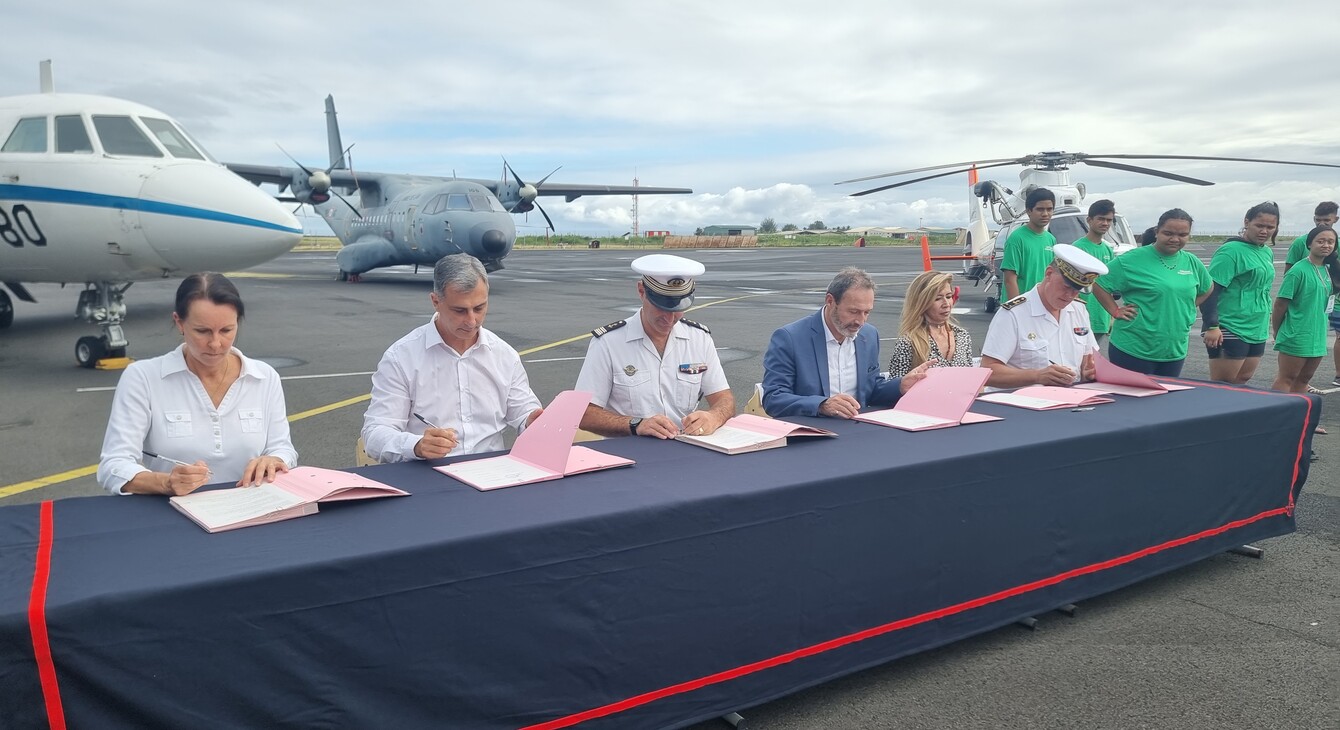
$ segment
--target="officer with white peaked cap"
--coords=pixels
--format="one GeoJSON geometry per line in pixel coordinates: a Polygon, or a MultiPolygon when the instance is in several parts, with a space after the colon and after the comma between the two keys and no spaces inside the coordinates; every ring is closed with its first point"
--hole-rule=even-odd
{"type": "Polygon", "coordinates": [[[994,371],[987,385],[1004,388],[1031,385],[1069,385],[1074,382],[1093,379],[1093,353],[1098,350],[1084,302],[1076,297],[1109,269],[1099,259],[1070,244],[1058,244],[1053,247],[1054,260],[1047,268],[1042,282],[1030,290],[1003,303],[991,322],[982,349],[982,366],[994,371]]]}
{"type": "Polygon", "coordinates": [[[580,427],[605,436],[637,435],[671,439],[680,433],[709,435],[735,414],[735,405],[708,327],[683,317],[683,312],[692,306],[696,280],[706,269],[701,263],[677,255],[655,254],[640,257],[632,262],[633,271],[642,276],[635,286],[643,305],[634,316],[595,329],[575,389],[592,393],[592,399],[580,427]],[[708,408],[698,409],[704,397],[708,408]]]}

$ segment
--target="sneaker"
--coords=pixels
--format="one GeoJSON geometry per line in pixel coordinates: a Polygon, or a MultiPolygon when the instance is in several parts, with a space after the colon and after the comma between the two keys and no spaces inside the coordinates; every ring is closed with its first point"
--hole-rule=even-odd
{"type": "Polygon", "coordinates": [[[1323,390],[1308,384],[1307,391],[1310,394],[1326,394],[1323,390]]]}
{"type": "Polygon", "coordinates": [[[1336,387],[1340,387],[1340,374],[1338,374],[1332,382],[1332,385],[1336,387]]]}

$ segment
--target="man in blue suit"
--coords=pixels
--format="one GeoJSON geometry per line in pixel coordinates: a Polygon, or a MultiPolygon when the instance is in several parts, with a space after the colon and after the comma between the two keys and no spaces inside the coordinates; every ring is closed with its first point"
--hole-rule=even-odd
{"type": "Polygon", "coordinates": [[[763,406],[768,415],[776,417],[795,415],[851,418],[867,405],[891,405],[913,384],[925,377],[927,362],[900,379],[885,379],[880,374],[879,335],[875,327],[865,323],[874,307],[875,285],[863,270],[848,266],[839,272],[828,287],[823,309],[774,331],[764,359],[763,406]]]}

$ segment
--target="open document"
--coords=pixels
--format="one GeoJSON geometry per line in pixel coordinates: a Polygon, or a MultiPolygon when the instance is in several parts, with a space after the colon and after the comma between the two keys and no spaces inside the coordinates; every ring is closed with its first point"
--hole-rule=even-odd
{"type": "Polygon", "coordinates": [[[1163,394],[1172,391],[1192,389],[1192,386],[1158,382],[1146,375],[1117,366],[1100,354],[1094,353],[1095,382],[1078,384],[1074,387],[1134,397],[1144,397],[1163,394]]]}
{"type": "Polygon", "coordinates": [[[676,440],[728,454],[736,454],[782,447],[786,445],[789,436],[837,437],[836,433],[824,429],[792,423],[784,420],[762,417],[751,414],[740,414],[728,420],[712,434],[706,435],[680,434],[676,440]]]}
{"type": "Polygon", "coordinates": [[[976,400],[1007,405],[1034,410],[1047,410],[1095,405],[1105,403],[1113,403],[1113,399],[1101,396],[1107,389],[1082,389],[1074,387],[1046,386],[1031,386],[1012,391],[999,391],[979,396],[976,400]]]}
{"type": "Polygon", "coordinates": [[[564,391],[554,398],[539,417],[518,436],[510,452],[505,455],[439,466],[434,469],[482,491],[559,479],[566,475],[634,464],[633,460],[601,453],[589,448],[573,446],[573,440],[592,394],[580,391],[564,391]]]}
{"type": "Polygon", "coordinates": [[[853,419],[909,431],[920,431],[950,427],[962,424],[1003,420],[999,417],[972,413],[968,410],[991,374],[990,369],[977,367],[936,367],[928,370],[925,377],[901,396],[893,408],[859,414],[853,419]]]}
{"type": "Polygon", "coordinates": [[[407,492],[359,475],[341,471],[311,467],[296,467],[277,475],[274,482],[257,486],[195,492],[170,498],[171,505],[210,533],[280,521],[312,514],[318,511],[317,503],[324,502],[367,499],[391,496],[409,496],[407,492]]]}

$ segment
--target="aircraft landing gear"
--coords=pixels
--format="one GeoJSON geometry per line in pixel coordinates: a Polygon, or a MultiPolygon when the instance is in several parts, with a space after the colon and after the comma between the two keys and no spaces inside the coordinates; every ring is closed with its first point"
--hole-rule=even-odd
{"type": "Polygon", "coordinates": [[[127,343],[121,324],[126,312],[123,294],[132,285],[128,283],[118,288],[115,282],[93,282],[80,294],[76,309],[76,316],[92,324],[100,325],[104,331],[101,337],[87,336],[79,338],[75,350],[76,362],[81,368],[93,368],[102,360],[110,358],[125,358],[127,343]]]}
{"type": "Polygon", "coordinates": [[[0,290],[0,329],[6,328],[12,325],[14,314],[14,309],[12,301],[7,292],[0,290]]]}

